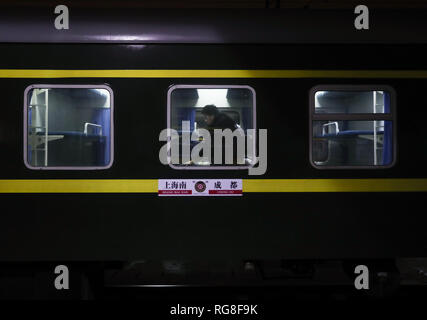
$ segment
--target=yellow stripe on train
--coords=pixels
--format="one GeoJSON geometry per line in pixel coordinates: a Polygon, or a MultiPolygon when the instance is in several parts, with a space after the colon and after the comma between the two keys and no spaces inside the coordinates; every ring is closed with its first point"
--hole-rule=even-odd
{"type": "MultiPolygon", "coordinates": [[[[427,192],[427,179],[243,179],[243,192],[275,193],[302,192],[427,192]]],[[[0,193],[157,193],[158,189],[158,180],[154,179],[72,179],[63,180],[50,179],[44,180],[0,180],[0,193]]]]}
{"type": "Polygon", "coordinates": [[[427,70],[210,70],[147,70],[65,70],[43,69],[0,69],[0,78],[427,78],[427,70]]]}

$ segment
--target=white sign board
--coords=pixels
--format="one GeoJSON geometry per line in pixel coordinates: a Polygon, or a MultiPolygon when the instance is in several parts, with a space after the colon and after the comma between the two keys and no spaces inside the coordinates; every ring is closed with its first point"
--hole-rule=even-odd
{"type": "Polygon", "coordinates": [[[158,195],[161,196],[242,196],[242,179],[158,179],[158,195]]]}

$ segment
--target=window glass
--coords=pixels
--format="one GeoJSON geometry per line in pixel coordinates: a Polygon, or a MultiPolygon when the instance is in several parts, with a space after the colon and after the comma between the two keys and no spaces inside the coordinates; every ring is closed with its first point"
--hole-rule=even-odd
{"type": "Polygon", "coordinates": [[[395,147],[394,132],[395,128],[394,99],[394,90],[386,86],[379,86],[375,89],[365,85],[343,85],[339,86],[319,86],[312,89],[310,100],[311,161],[314,166],[320,168],[355,168],[359,167],[368,168],[388,167],[394,164],[395,147]]]}
{"type": "Polygon", "coordinates": [[[43,169],[54,168],[72,169],[87,168],[105,168],[111,165],[112,159],[112,101],[111,92],[108,87],[91,88],[71,86],[57,87],[45,87],[32,86],[27,89],[26,122],[26,164],[31,168],[43,169]]]}
{"type": "Polygon", "coordinates": [[[392,121],[313,121],[313,128],[312,158],[315,165],[322,166],[378,166],[390,165],[392,161],[392,121]]]}
{"type": "Polygon", "coordinates": [[[387,107],[390,105],[390,95],[384,91],[332,91],[317,91],[315,94],[315,113],[349,114],[366,113],[390,113],[390,108],[387,107]]]}
{"type": "MultiPolygon", "coordinates": [[[[246,139],[248,129],[255,129],[255,92],[249,86],[200,86],[178,85],[170,89],[169,104],[169,127],[177,132],[179,136],[179,162],[171,164],[176,167],[195,168],[215,168],[227,166],[236,167],[250,165],[254,158],[255,150],[251,153],[246,152],[243,154],[238,151],[238,136],[246,139]],[[201,142],[206,141],[206,137],[202,134],[203,129],[210,133],[210,153],[200,159],[194,159],[183,156],[184,150],[189,150],[191,155],[194,148],[201,142]],[[214,145],[215,129],[225,130],[230,129],[235,135],[231,143],[224,138],[221,147],[214,145]],[[221,161],[215,161],[215,154],[221,153],[221,161]],[[232,157],[227,158],[226,152],[232,153],[232,157]]],[[[204,156],[203,151],[199,155],[204,156]]]]}

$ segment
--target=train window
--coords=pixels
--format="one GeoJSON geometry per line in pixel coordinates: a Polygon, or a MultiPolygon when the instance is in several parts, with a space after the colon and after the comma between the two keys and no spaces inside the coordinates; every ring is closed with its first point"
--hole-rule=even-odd
{"type": "Polygon", "coordinates": [[[94,169],[105,169],[111,167],[113,160],[113,96],[112,91],[108,86],[102,85],[98,86],[82,85],[31,85],[25,90],[24,119],[24,160],[27,167],[31,169],[58,169],[71,170],[94,169]]]}
{"type": "Polygon", "coordinates": [[[251,87],[234,85],[227,86],[215,85],[175,85],[170,88],[168,94],[168,128],[176,130],[179,140],[179,159],[175,162],[171,161],[170,166],[176,169],[233,169],[248,168],[255,158],[255,141],[252,153],[248,150],[243,153],[239,151],[237,136],[242,137],[246,147],[248,129],[256,129],[255,121],[256,105],[255,91],[251,87]],[[208,142],[202,132],[207,132],[210,140],[209,154],[205,156],[204,151],[200,152],[200,158],[195,160],[193,156],[196,145],[203,141],[208,142]],[[216,129],[224,130],[229,129],[236,135],[230,140],[222,138],[222,146],[218,147],[214,142],[216,129]],[[184,149],[190,156],[184,156],[184,149]],[[227,157],[227,152],[231,152],[232,156],[227,157]],[[222,154],[216,158],[215,154],[222,154]],[[231,148],[226,148],[231,145],[231,148]]]}
{"type": "Polygon", "coordinates": [[[387,86],[317,86],[312,89],[310,95],[310,156],[312,165],[318,168],[383,168],[390,167],[394,164],[396,147],[395,146],[395,107],[394,90],[387,86]]]}

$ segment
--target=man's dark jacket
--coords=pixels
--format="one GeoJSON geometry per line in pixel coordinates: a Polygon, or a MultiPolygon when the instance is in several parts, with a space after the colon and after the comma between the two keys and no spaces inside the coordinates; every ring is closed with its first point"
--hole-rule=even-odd
{"type": "Polygon", "coordinates": [[[236,124],[234,120],[226,114],[219,112],[215,117],[214,121],[210,127],[210,128],[215,129],[220,129],[224,130],[225,129],[229,129],[233,131],[236,129],[236,124]]]}
{"type": "MultiPolygon", "coordinates": [[[[227,114],[219,112],[215,117],[214,121],[211,126],[207,127],[211,133],[212,142],[211,147],[211,153],[212,159],[215,152],[214,144],[213,142],[214,137],[213,130],[216,129],[223,129],[221,130],[229,129],[233,132],[237,127],[237,125],[235,121],[230,117],[227,114]]],[[[237,142],[233,141],[233,164],[237,164],[237,148],[236,143],[237,142]]],[[[225,165],[225,147],[226,146],[222,145],[222,164],[225,165]]]]}

